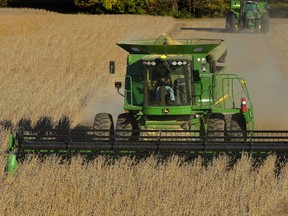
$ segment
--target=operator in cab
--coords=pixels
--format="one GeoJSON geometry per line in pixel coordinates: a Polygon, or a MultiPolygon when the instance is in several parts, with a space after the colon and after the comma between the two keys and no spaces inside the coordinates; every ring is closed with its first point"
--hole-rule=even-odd
{"type": "Polygon", "coordinates": [[[156,101],[160,101],[161,99],[161,86],[164,86],[167,94],[171,103],[175,102],[175,96],[174,91],[172,87],[172,83],[170,75],[168,69],[163,66],[157,71],[159,76],[158,77],[156,92],[156,101]]]}

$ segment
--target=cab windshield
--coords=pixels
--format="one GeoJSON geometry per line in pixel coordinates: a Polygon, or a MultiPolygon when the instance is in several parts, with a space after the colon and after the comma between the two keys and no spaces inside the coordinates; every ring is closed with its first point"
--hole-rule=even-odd
{"type": "Polygon", "coordinates": [[[257,11],[257,7],[256,4],[253,3],[251,4],[252,3],[248,3],[243,6],[244,13],[246,13],[250,11],[255,12],[257,11]]]}
{"type": "Polygon", "coordinates": [[[144,67],[144,79],[145,81],[144,90],[147,96],[145,99],[145,105],[156,106],[180,106],[187,105],[191,104],[190,98],[190,90],[189,86],[191,85],[191,74],[190,65],[188,61],[180,61],[162,61],[152,64],[146,64],[143,61],[144,67]]]}

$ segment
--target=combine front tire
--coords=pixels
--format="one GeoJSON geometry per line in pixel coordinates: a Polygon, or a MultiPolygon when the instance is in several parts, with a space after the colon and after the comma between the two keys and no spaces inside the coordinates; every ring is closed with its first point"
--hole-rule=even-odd
{"type": "Polygon", "coordinates": [[[94,134],[98,140],[104,141],[108,141],[112,138],[113,134],[114,127],[112,115],[107,113],[99,113],[98,115],[97,113],[94,119],[93,129],[95,129],[96,130],[94,134]]]}
{"type": "Polygon", "coordinates": [[[121,141],[126,141],[136,139],[138,138],[136,128],[137,130],[137,125],[135,119],[134,121],[134,117],[127,113],[123,113],[119,115],[117,119],[116,130],[116,140],[121,141]]]}
{"type": "Polygon", "coordinates": [[[240,142],[245,140],[246,135],[245,133],[246,129],[245,124],[245,120],[243,116],[238,114],[233,114],[229,123],[227,121],[227,133],[229,137],[231,142],[240,142]]]}
{"type": "Polygon", "coordinates": [[[210,116],[207,123],[208,125],[207,132],[208,140],[213,142],[218,141],[224,141],[225,137],[225,121],[223,116],[221,115],[212,115],[214,116],[210,116]]]}

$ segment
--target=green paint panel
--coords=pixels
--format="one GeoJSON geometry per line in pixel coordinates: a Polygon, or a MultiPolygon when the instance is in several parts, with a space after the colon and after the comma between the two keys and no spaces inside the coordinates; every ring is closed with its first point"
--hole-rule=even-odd
{"type": "Polygon", "coordinates": [[[192,111],[191,106],[163,106],[165,107],[157,106],[146,106],[144,107],[143,108],[143,113],[146,115],[191,115],[192,113],[192,111]]]}
{"type": "Polygon", "coordinates": [[[178,53],[185,54],[193,54],[206,53],[206,54],[213,50],[213,49],[223,42],[223,40],[211,39],[182,39],[175,41],[178,43],[174,44],[159,44],[155,44],[155,40],[148,40],[126,41],[117,43],[118,47],[119,46],[131,54],[180,54],[178,53]]]}
{"type": "Polygon", "coordinates": [[[11,152],[8,156],[8,161],[6,167],[7,174],[8,173],[13,173],[16,168],[17,168],[18,164],[16,157],[16,155],[12,153],[11,152]]]}

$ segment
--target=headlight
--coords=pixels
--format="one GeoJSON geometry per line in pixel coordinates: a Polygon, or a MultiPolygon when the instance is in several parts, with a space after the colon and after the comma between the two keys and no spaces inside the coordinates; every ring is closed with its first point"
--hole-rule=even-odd
{"type": "Polygon", "coordinates": [[[143,61],[143,65],[151,66],[155,66],[156,64],[156,62],[154,61],[143,61]]]}
{"type": "Polygon", "coordinates": [[[171,65],[175,66],[179,65],[178,66],[184,65],[188,65],[188,62],[184,60],[185,61],[180,60],[182,61],[175,61],[177,60],[173,61],[172,60],[171,65]]]}

